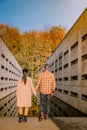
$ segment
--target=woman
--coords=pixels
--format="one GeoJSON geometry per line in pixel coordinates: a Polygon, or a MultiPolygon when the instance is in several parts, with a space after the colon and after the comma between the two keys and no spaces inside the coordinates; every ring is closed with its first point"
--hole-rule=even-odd
{"type": "Polygon", "coordinates": [[[22,73],[23,71],[23,76],[20,78],[18,83],[16,97],[17,95],[17,103],[19,118],[18,122],[26,121],[25,122],[27,121],[27,116],[30,105],[31,107],[31,103],[32,91],[33,93],[36,97],[36,92],[33,86],[32,79],[31,78],[27,76],[28,70],[27,69],[23,69],[22,73]]]}

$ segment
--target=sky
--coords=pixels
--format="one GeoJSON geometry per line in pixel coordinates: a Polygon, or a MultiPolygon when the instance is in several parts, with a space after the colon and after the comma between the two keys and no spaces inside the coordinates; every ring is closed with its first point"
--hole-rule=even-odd
{"type": "Polygon", "coordinates": [[[0,0],[0,24],[7,24],[13,27],[15,27],[19,28],[21,33],[25,32],[26,31],[28,32],[34,30],[42,31],[46,28],[48,28],[52,26],[56,26],[60,25],[68,30],[70,29],[82,13],[85,9],[87,6],[87,0],[0,0]]]}

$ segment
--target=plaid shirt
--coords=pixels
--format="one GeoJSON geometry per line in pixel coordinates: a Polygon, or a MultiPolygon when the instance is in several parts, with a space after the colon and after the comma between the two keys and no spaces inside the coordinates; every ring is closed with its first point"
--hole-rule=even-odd
{"type": "Polygon", "coordinates": [[[47,70],[46,70],[40,74],[37,84],[38,87],[40,87],[40,92],[43,94],[49,94],[54,93],[55,87],[56,85],[55,78],[54,74],[53,74],[47,70]]]}

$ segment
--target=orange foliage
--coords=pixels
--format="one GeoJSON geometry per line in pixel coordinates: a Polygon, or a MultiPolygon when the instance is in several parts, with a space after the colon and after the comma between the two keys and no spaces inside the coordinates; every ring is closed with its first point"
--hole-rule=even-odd
{"type": "Polygon", "coordinates": [[[9,48],[10,50],[14,55],[22,67],[24,67],[26,64],[29,69],[30,70],[37,74],[38,71],[41,67],[51,55],[51,54],[60,43],[61,41],[64,37],[66,33],[66,30],[60,26],[52,26],[49,30],[41,31],[35,31],[35,30],[30,32],[26,32],[22,34],[21,34],[19,29],[14,27],[10,27],[9,25],[0,24],[0,34],[3,38],[5,42],[9,48]]]}

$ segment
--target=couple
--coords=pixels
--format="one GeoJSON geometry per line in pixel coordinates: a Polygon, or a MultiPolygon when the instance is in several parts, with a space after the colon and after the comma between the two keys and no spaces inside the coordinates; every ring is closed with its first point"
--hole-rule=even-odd
{"type": "Polygon", "coordinates": [[[29,108],[31,105],[31,103],[32,91],[35,97],[36,96],[36,92],[38,89],[39,87],[40,89],[40,119],[38,120],[43,120],[43,118],[48,119],[50,107],[50,100],[52,95],[54,95],[55,88],[56,84],[55,82],[55,78],[54,74],[52,74],[49,70],[49,64],[46,64],[44,68],[45,68],[44,72],[41,73],[38,79],[37,84],[35,88],[33,87],[33,83],[31,78],[27,76],[28,71],[26,70],[28,69],[23,69],[23,76],[20,78],[18,83],[16,97],[17,95],[17,103],[19,118],[18,123],[19,121],[19,123],[23,121],[26,122],[27,122],[27,117],[29,108]],[[46,107],[44,106],[44,100],[46,104],[46,107]]]}

